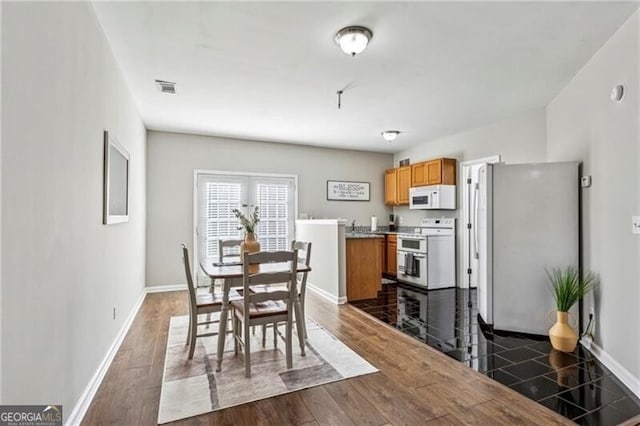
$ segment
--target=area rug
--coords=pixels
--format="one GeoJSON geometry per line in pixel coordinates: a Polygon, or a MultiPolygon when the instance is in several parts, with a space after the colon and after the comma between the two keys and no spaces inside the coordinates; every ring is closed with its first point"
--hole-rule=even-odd
{"type": "MultiPolygon", "coordinates": [[[[284,342],[280,337],[276,348],[274,347],[273,330],[269,327],[267,332],[266,347],[262,348],[262,335],[260,327],[256,327],[256,332],[251,341],[252,378],[245,378],[243,351],[234,356],[232,335],[227,335],[221,372],[215,372],[216,364],[217,336],[198,338],[193,360],[188,360],[188,348],[185,344],[188,326],[188,316],[171,317],[167,347],[158,418],[160,424],[206,413],[294,391],[379,371],[311,319],[307,319],[307,331],[306,356],[301,356],[297,336],[294,330],[293,370],[286,370],[284,342]]],[[[283,324],[279,331],[285,331],[283,324]]]]}

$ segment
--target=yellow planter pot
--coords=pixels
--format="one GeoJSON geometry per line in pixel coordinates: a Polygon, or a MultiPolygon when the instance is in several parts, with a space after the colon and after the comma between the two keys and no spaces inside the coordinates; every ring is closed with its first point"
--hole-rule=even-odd
{"type": "Polygon", "coordinates": [[[550,328],[549,333],[550,340],[552,345],[556,350],[564,352],[573,352],[577,344],[578,338],[577,334],[569,324],[568,321],[568,312],[563,312],[557,311],[557,322],[550,328]]]}
{"type": "Polygon", "coordinates": [[[563,387],[567,388],[571,387],[571,378],[575,377],[577,369],[574,356],[557,350],[552,350],[549,354],[549,365],[555,370],[557,379],[557,384],[563,387]]]}

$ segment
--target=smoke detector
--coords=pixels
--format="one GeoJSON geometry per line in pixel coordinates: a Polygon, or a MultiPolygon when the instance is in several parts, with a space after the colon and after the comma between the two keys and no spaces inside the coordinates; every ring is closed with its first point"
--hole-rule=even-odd
{"type": "Polygon", "coordinates": [[[176,92],[175,87],[176,83],[174,82],[159,80],[156,79],[155,81],[159,89],[162,93],[166,93],[175,94],[176,92]]]}
{"type": "Polygon", "coordinates": [[[625,89],[623,85],[619,84],[612,88],[612,89],[610,93],[610,100],[613,102],[620,103],[624,97],[625,93],[625,89]]]}

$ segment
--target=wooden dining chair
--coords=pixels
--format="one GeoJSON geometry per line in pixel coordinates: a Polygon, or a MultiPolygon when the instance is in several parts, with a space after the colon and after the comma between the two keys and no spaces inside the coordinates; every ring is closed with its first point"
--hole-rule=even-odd
{"type": "MultiPolygon", "coordinates": [[[[186,246],[182,243],[182,256],[187,280],[189,308],[189,325],[186,344],[190,345],[188,359],[192,359],[195,349],[196,338],[218,335],[218,332],[210,332],[198,334],[198,326],[219,323],[219,320],[210,320],[210,314],[220,312],[222,308],[223,300],[223,294],[214,292],[198,294],[193,281],[189,259],[189,254],[186,246]],[[199,321],[199,315],[208,314],[206,321],[199,321]]],[[[237,300],[241,298],[236,293],[230,296],[230,300],[237,300]]]]}
{"type": "Polygon", "coordinates": [[[239,345],[243,346],[245,361],[245,377],[251,377],[251,367],[250,360],[251,354],[250,341],[251,337],[250,330],[251,326],[283,322],[286,322],[285,330],[286,364],[287,369],[292,369],[292,348],[293,306],[296,295],[294,292],[295,286],[291,284],[296,280],[297,258],[297,251],[288,251],[243,253],[243,300],[230,302],[234,309],[233,321],[234,349],[237,355],[239,345]],[[282,262],[282,267],[275,272],[261,272],[262,265],[282,262]],[[258,292],[251,292],[250,287],[256,285],[269,286],[278,285],[277,289],[258,292]],[[286,287],[281,287],[281,283],[288,283],[286,287]],[[257,273],[250,273],[257,267],[257,273]]]}
{"type": "MultiPolygon", "coordinates": [[[[303,324],[304,338],[307,339],[306,321],[305,306],[306,286],[307,284],[308,272],[297,273],[297,284],[298,296],[300,303],[301,311],[304,322],[303,324]]],[[[298,262],[303,264],[308,267],[310,266],[312,242],[296,241],[292,241],[292,250],[296,250],[298,254],[298,262]]]]}
{"type": "Polygon", "coordinates": [[[240,247],[243,242],[242,239],[219,239],[218,242],[218,251],[219,263],[224,263],[227,258],[236,257],[239,261],[241,255],[240,251],[240,247]]]}
{"type": "MultiPolygon", "coordinates": [[[[231,259],[236,258],[239,262],[241,259],[240,247],[243,242],[242,239],[219,239],[218,242],[218,263],[222,264],[231,259]]],[[[212,291],[215,287],[215,280],[212,278],[210,284],[212,291]]]]}
{"type": "MultiPolygon", "coordinates": [[[[304,322],[302,326],[305,340],[307,337],[305,307],[305,300],[308,272],[297,273],[297,284],[298,298],[300,302],[301,311],[302,315],[301,316],[304,322]]],[[[291,245],[292,251],[297,249],[298,255],[298,264],[303,264],[308,267],[310,264],[312,242],[297,241],[293,240],[291,245]]],[[[266,324],[262,326],[262,342],[263,348],[266,344],[266,332],[267,326],[266,324]]],[[[264,286],[252,286],[251,291],[256,292],[265,291],[264,286]]],[[[277,324],[273,323],[274,339],[274,345],[277,345],[277,324]]]]}

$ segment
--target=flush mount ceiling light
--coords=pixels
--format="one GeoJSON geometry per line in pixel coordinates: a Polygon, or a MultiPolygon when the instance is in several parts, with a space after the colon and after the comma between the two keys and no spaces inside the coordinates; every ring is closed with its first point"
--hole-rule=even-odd
{"type": "Polygon", "coordinates": [[[342,29],[336,34],[335,39],[336,42],[345,53],[353,57],[358,54],[364,51],[372,37],[372,32],[368,28],[360,26],[350,26],[342,29]]]}
{"type": "Polygon", "coordinates": [[[391,142],[395,140],[400,133],[400,131],[396,130],[387,130],[382,132],[381,133],[381,134],[386,141],[391,142]]]}

